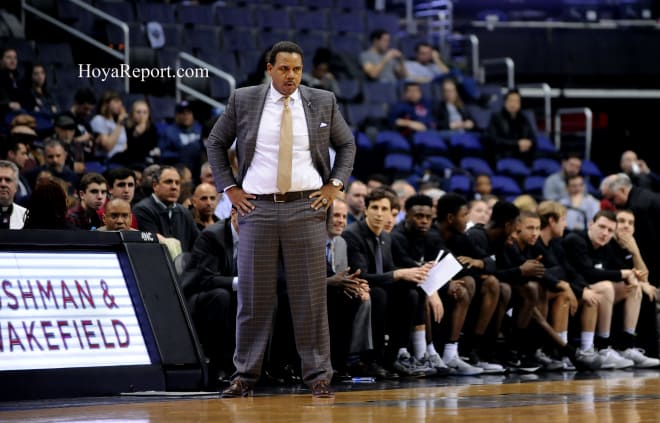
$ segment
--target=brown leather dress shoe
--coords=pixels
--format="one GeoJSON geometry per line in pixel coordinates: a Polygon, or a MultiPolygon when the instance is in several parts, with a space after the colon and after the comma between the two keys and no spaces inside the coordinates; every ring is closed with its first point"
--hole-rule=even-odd
{"type": "Polygon", "coordinates": [[[221,396],[223,398],[249,397],[253,396],[253,384],[237,378],[231,382],[230,386],[226,388],[222,391],[221,396]]]}
{"type": "Polygon", "coordinates": [[[332,390],[328,381],[326,380],[320,380],[316,382],[311,386],[312,397],[317,398],[334,398],[335,395],[333,390],[332,390]]]}

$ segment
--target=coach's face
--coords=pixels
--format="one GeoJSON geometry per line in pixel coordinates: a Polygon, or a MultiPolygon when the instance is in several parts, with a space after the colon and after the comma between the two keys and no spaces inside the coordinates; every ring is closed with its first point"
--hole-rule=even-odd
{"type": "Polygon", "coordinates": [[[285,96],[291,95],[297,88],[301,81],[303,65],[301,55],[297,53],[285,52],[280,52],[276,55],[274,64],[267,63],[267,70],[271,77],[274,88],[280,93],[285,96]]]}

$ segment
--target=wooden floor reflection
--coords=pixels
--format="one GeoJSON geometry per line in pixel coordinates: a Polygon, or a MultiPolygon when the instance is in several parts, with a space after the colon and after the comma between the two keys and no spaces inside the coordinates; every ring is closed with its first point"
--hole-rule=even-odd
{"type": "Polygon", "coordinates": [[[478,378],[457,378],[434,382],[422,381],[403,382],[396,385],[351,386],[339,387],[335,400],[313,400],[307,391],[282,389],[251,398],[227,400],[209,396],[198,398],[174,399],[158,398],[122,400],[110,399],[82,402],[76,400],[3,404],[0,408],[0,422],[58,422],[85,421],[154,423],[159,422],[298,422],[373,423],[434,421],[449,422],[535,422],[628,423],[660,421],[660,371],[606,372],[586,375],[565,374],[533,380],[524,377],[478,378]]]}

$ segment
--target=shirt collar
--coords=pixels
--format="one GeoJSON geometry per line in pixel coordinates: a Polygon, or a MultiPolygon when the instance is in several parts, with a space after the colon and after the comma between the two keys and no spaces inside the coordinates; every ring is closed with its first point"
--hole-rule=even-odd
{"type": "Polygon", "coordinates": [[[172,205],[170,206],[168,206],[159,199],[156,195],[157,194],[152,194],[152,197],[157,204],[166,209],[173,209],[176,207],[177,203],[172,203],[172,205]]]}
{"type": "MultiPolygon", "coordinates": [[[[284,96],[279,92],[277,91],[271,82],[269,93],[270,100],[275,103],[281,102],[281,100],[284,96]]],[[[290,98],[290,104],[293,104],[292,105],[299,100],[300,100],[300,92],[298,88],[289,96],[290,98]]]]}

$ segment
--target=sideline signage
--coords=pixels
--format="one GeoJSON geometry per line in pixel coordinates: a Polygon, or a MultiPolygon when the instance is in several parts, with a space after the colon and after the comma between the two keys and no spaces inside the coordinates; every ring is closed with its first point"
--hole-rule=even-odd
{"type": "Polygon", "coordinates": [[[69,251],[27,252],[6,252],[0,252],[0,371],[15,370],[143,365],[152,364],[138,320],[133,302],[116,253],[110,252],[73,252],[69,251]]]}

